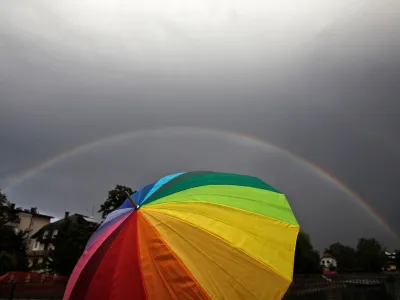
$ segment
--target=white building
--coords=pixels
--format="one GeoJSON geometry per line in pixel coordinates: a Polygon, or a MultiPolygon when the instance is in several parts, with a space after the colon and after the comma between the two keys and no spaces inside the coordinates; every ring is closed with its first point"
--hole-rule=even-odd
{"type": "Polygon", "coordinates": [[[35,257],[35,253],[34,253],[37,242],[31,238],[42,228],[50,224],[53,217],[48,215],[42,214],[38,212],[37,208],[25,209],[19,208],[15,208],[14,203],[11,207],[12,211],[20,218],[16,222],[12,223],[8,223],[7,225],[13,227],[16,233],[27,231],[27,239],[28,257],[30,266],[31,266],[35,257]]]}
{"type": "Polygon", "coordinates": [[[321,259],[320,262],[320,264],[324,270],[329,270],[331,266],[332,267],[337,268],[337,262],[335,258],[329,254],[327,253],[325,253],[321,259]]]}

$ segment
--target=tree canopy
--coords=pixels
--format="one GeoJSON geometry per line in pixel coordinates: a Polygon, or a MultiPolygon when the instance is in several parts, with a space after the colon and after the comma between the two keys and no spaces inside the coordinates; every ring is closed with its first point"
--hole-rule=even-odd
{"type": "Polygon", "coordinates": [[[98,225],[93,223],[85,223],[81,224],[73,223],[67,219],[60,227],[56,238],[53,242],[53,247],[50,248],[49,255],[46,262],[48,271],[60,275],[70,275],[73,269],[84,251],[86,244],[98,225]]]}
{"type": "Polygon", "coordinates": [[[400,250],[396,250],[395,253],[396,253],[396,257],[395,262],[397,270],[398,269],[400,269],[400,250]]]}
{"type": "Polygon", "coordinates": [[[120,206],[126,200],[127,196],[125,192],[127,192],[131,195],[135,193],[137,191],[132,190],[130,187],[122,185],[116,185],[114,189],[113,189],[108,192],[108,196],[106,200],[101,206],[98,212],[102,214],[102,218],[106,218],[108,214],[120,206]]]}
{"type": "Polygon", "coordinates": [[[337,242],[331,245],[327,248],[324,251],[330,254],[336,259],[338,266],[338,271],[341,272],[351,272],[356,270],[357,268],[357,257],[355,249],[349,247],[337,242]]]}
{"type": "Polygon", "coordinates": [[[0,191],[0,275],[9,271],[23,271],[28,269],[28,261],[26,241],[27,237],[27,232],[21,232],[17,233],[11,226],[7,225],[10,223],[18,222],[19,218],[17,214],[7,199],[6,195],[0,191]]]}
{"type": "Polygon", "coordinates": [[[333,256],[337,261],[339,272],[361,272],[372,273],[381,272],[387,261],[384,248],[376,239],[370,238],[372,239],[361,238],[358,242],[356,249],[343,245],[340,243],[335,243],[324,250],[333,256]]]}
{"type": "Polygon", "coordinates": [[[9,203],[5,194],[1,192],[1,189],[0,191],[0,206],[4,206],[8,204],[9,203]]]}
{"type": "Polygon", "coordinates": [[[375,239],[369,239],[361,238],[358,243],[357,248],[357,263],[360,269],[364,272],[381,272],[386,260],[385,254],[385,250],[379,242],[375,239]]]}
{"type": "Polygon", "coordinates": [[[4,226],[8,223],[14,223],[18,221],[19,221],[19,217],[14,210],[12,204],[7,198],[5,194],[0,191],[0,226],[4,226]]]}
{"type": "Polygon", "coordinates": [[[309,235],[306,233],[301,231],[298,235],[297,240],[295,253],[294,270],[294,274],[305,274],[316,273],[320,272],[320,259],[319,254],[313,247],[309,235]]]}
{"type": "Polygon", "coordinates": [[[0,273],[5,273],[9,271],[24,271],[28,269],[28,261],[26,241],[27,237],[27,232],[21,232],[17,233],[10,227],[6,226],[2,226],[0,229],[0,248],[1,260],[0,273]]]}

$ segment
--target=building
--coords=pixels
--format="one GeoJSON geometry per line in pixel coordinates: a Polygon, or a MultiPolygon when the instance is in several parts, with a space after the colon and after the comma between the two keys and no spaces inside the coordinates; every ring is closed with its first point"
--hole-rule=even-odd
{"type": "Polygon", "coordinates": [[[42,214],[37,211],[37,208],[26,209],[20,208],[15,208],[14,203],[11,206],[12,211],[19,217],[18,221],[14,223],[9,223],[6,225],[13,227],[16,233],[24,231],[28,232],[27,233],[28,247],[28,251],[32,250],[34,243],[31,239],[32,236],[45,225],[50,224],[51,220],[53,217],[48,215],[42,214]]]}
{"type": "Polygon", "coordinates": [[[395,252],[387,252],[386,250],[385,254],[386,258],[386,262],[387,266],[386,271],[396,271],[396,263],[397,253],[395,252]]]}
{"type": "Polygon", "coordinates": [[[32,237],[34,243],[31,254],[32,258],[32,266],[34,270],[39,271],[44,271],[44,266],[43,264],[48,255],[50,250],[54,248],[54,242],[58,234],[60,229],[65,223],[69,221],[73,224],[91,224],[96,225],[98,224],[93,217],[89,217],[84,215],[78,214],[69,215],[69,212],[65,212],[64,218],[52,223],[47,224],[38,230],[32,237]]]}
{"type": "Polygon", "coordinates": [[[46,225],[50,223],[50,222],[53,217],[48,215],[42,214],[37,211],[37,208],[25,209],[18,207],[16,209],[14,203],[10,206],[14,213],[18,215],[19,219],[18,223],[12,223],[6,224],[14,228],[16,232],[24,231],[28,231],[28,239],[41,228],[46,225]]]}
{"type": "Polygon", "coordinates": [[[25,209],[19,207],[15,208],[15,204],[11,204],[11,211],[18,216],[18,221],[11,223],[6,224],[14,229],[16,233],[21,232],[27,232],[27,238],[28,260],[31,267],[33,263],[33,249],[35,245],[35,240],[31,237],[43,227],[50,224],[51,220],[53,217],[48,215],[42,214],[38,212],[37,208],[25,209]]]}
{"type": "Polygon", "coordinates": [[[324,253],[324,254],[320,261],[320,264],[322,268],[324,274],[327,274],[336,273],[337,266],[337,262],[335,258],[331,255],[328,253],[324,253]]]}

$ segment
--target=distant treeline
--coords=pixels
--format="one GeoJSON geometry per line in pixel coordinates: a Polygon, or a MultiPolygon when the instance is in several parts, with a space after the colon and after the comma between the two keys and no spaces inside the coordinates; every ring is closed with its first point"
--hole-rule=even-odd
{"type": "MultiPolygon", "coordinates": [[[[0,192],[0,275],[10,271],[29,271],[27,247],[27,232],[16,233],[8,224],[18,222],[18,216],[6,195],[0,192]]],[[[92,226],[66,223],[62,227],[54,243],[54,249],[50,250],[45,262],[45,270],[49,273],[56,273],[60,275],[69,275],[83,252],[87,242],[96,227],[92,226]]],[[[356,249],[337,243],[330,245],[325,251],[333,256],[337,261],[339,272],[380,272],[387,267],[388,262],[385,253],[385,249],[377,240],[360,238],[356,249]]],[[[309,236],[305,232],[300,232],[297,239],[294,270],[294,274],[304,274],[321,273],[320,260],[320,255],[313,247],[309,236]]],[[[126,198],[126,192],[133,195],[134,189],[121,185],[117,185],[108,192],[108,197],[100,207],[99,211],[104,219],[112,211],[121,205],[126,198]]],[[[399,250],[395,264],[400,268],[399,257],[399,250]]]]}

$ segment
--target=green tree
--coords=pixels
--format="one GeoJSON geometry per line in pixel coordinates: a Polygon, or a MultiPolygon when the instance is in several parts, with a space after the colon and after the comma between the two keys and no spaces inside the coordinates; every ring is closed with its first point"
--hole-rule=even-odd
{"type": "Polygon", "coordinates": [[[5,194],[0,191],[0,228],[8,223],[14,223],[20,220],[18,215],[13,208],[12,204],[7,198],[5,194]]]}
{"type": "Polygon", "coordinates": [[[102,218],[106,218],[109,213],[110,213],[121,205],[126,200],[127,196],[125,192],[127,192],[131,195],[135,193],[137,191],[134,191],[129,187],[121,185],[116,185],[114,189],[110,190],[108,193],[108,197],[105,202],[101,205],[100,210],[97,212],[102,213],[102,218]]]}
{"type": "Polygon", "coordinates": [[[16,234],[13,228],[6,226],[2,226],[0,229],[0,253],[2,253],[2,261],[0,269],[0,273],[5,273],[9,271],[24,271],[28,270],[28,261],[26,241],[27,239],[27,232],[20,232],[16,234]]]}
{"type": "Polygon", "coordinates": [[[386,260],[385,254],[385,250],[379,242],[375,239],[369,239],[361,238],[358,243],[356,252],[357,258],[357,262],[361,272],[381,272],[386,260]]]}
{"type": "Polygon", "coordinates": [[[17,269],[18,262],[14,255],[11,254],[5,251],[0,251],[0,275],[2,275],[10,271],[17,269]]]}
{"type": "Polygon", "coordinates": [[[4,193],[0,192],[0,274],[10,271],[22,271],[27,270],[28,266],[27,248],[26,244],[27,236],[27,232],[22,232],[16,233],[14,229],[9,225],[18,221],[19,219],[18,215],[4,193]]]}
{"type": "Polygon", "coordinates": [[[50,247],[49,255],[46,261],[48,271],[60,275],[70,275],[72,271],[82,254],[89,239],[98,226],[97,224],[89,223],[79,224],[73,223],[69,220],[66,220],[59,229],[57,237],[53,243],[53,247],[49,245],[50,247]]]}
{"type": "Polygon", "coordinates": [[[397,250],[395,251],[396,255],[395,261],[396,269],[400,269],[400,250],[397,250]]]}
{"type": "Polygon", "coordinates": [[[326,247],[325,252],[330,254],[331,255],[336,259],[338,267],[339,272],[352,272],[356,270],[357,268],[357,261],[356,250],[350,247],[344,245],[340,243],[334,243],[327,248],[326,247]]]}
{"type": "Polygon", "coordinates": [[[5,194],[1,192],[1,189],[0,192],[0,205],[2,206],[7,204],[8,203],[9,203],[5,194]]]}
{"type": "Polygon", "coordinates": [[[320,259],[319,254],[312,246],[310,238],[308,234],[304,232],[300,232],[297,238],[296,248],[295,252],[294,271],[295,274],[301,274],[320,273],[320,259]]]}

